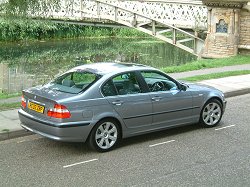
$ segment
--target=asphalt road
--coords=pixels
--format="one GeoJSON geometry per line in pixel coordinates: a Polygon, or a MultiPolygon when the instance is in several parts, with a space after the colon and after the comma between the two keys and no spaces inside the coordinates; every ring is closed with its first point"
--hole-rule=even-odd
{"type": "Polygon", "coordinates": [[[98,153],[91,150],[85,145],[78,143],[62,143],[49,140],[36,135],[28,136],[0,142],[0,186],[221,186],[230,186],[234,187],[250,185],[250,94],[241,96],[228,99],[228,104],[226,112],[220,125],[215,128],[205,129],[195,125],[145,135],[124,140],[119,147],[112,151],[107,153],[98,153]]]}

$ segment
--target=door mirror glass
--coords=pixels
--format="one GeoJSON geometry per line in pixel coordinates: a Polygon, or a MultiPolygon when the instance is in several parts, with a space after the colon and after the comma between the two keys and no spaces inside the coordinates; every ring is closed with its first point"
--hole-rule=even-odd
{"type": "Polygon", "coordinates": [[[181,83],[180,85],[180,89],[184,91],[186,91],[189,86],[184,83],[181,83]]]}

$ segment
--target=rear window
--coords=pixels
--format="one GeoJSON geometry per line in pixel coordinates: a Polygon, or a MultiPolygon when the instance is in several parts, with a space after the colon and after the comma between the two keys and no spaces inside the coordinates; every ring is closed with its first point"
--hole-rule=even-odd
{"type": "Polygon", "coordinates": [[[77,71],[75,72],[70,72],[62,75],[57,78],[48,85],[49,90],[50,89],[54,89],[63,92],[71,93],[76,94],[86,90],[92,85],[99,79],[100,79],[101,75],[98,75],[90,72],[82,71],[77,71]]]}

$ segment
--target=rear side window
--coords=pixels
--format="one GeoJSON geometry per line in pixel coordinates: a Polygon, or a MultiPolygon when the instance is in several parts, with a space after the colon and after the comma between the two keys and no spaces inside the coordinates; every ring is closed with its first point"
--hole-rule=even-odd
{"type": "Polygon", "coordinates": [[[76,94],[87,89],[99,79],[100,79],[101,76],[90,72],[82,71],[77,71],[75,72],[70,72],[62,75],[57,78],[48,85],[48,88],[53,89],[64,92],[76,94]]]}

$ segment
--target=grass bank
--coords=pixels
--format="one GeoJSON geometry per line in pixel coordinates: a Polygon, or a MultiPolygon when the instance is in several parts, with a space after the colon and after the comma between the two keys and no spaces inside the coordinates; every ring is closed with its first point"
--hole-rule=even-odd
{"type": "Polygon", "coordinates": [[[227,66],[239,65],[246,64],[250,64],[250,55],[238,55],[238,56],[226,58],[218,59],[204,59],[198,60],[193,62],[178,66],[174,66],[161,68],[162,70],[163,71],[167,73],[175,73],[189,71],[204,69],[211,68],[215,68],[227,66]]]}
{"type": "Polygon", "coordinates": [[[196,82],[206,80],[222,78],[227,77],[233,76],[242,75],[250,74],[250,70],[242,70],[238,71],[233,71],[217,73],[207,74],[195,76],[184,78],[181,79],[184,80],[193,82],[196,82]]]}
{"type": "Polygon", "coordinates": [[[14,109],[20,108],[21,104],[21,102],[17,102],[13,103],[8,103],[0,104],[0,111],[14,109]]]}
{"type": "Polygon", "coordinates": [[[19,93],[8,93],[10,94],[4,93],[0,93],[0,99],[6,99],[16,97],[21,96],[21,92],[17,92],[19,93]]]}

